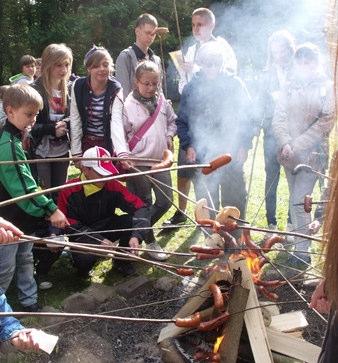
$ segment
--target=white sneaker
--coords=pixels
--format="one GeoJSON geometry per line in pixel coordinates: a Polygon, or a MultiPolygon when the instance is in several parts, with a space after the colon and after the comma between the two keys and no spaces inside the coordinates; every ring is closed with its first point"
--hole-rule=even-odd
{"type": "Polygon", "coordinates": [[[161,246],[155,241],[156,242],[154,242],[147,244],[147,249],[159,251],[157,252],[149,251],[147,252],[150,257],[155,260],[162,261],[164,261],[168,259],[168,255],[164,252],[161,246]]]}

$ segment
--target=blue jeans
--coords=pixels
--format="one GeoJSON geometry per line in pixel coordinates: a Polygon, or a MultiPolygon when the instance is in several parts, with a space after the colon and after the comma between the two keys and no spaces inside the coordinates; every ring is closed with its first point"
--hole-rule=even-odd
{"type": "Polygon", "coordinates": [[[34,273],[32,248],[33,244],[27,242],[18,244],[4,245],[0,246],[0,287],[5,291],[7,290],[13,278],[14,274],[16,274],[16,282],[18,290],[18,298],[20,303],[24,306],[28,306],[37,303],[37,286],[33,274],[34,273]]]}

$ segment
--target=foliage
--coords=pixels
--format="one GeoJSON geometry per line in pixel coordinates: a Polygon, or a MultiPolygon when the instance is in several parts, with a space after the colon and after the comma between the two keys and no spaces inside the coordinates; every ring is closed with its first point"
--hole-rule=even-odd
{"type": "MultiPolygon", "coordinates": [[[[37,57],[41,55],[43,49],[49,44],[63,42],[72,48],[74,55],[74,72],[83,73],[82,62],[83,56],[93,43],[103,45],[108,48],[115,59],[120,51],[133,42],[134,38],[134,21],[142,12],[148,12],[157,17],[161,26],[168,26],[171,31],[165,42],[165,53],[178,47],[179,43],[177,33],[173,2],[150,0],[124,0],[119,2],[111,0],[2,0],[0,4],[0,37],[2,48],[0,55],[0,84],[6,84],[10,76],[18,72],[18,61],[23,54],[31,54],[37,57]]],[[[208,1],[194,0],[177,1],[177,6],[182,36],[188,36],[191,31],[191,13],[194,8],[208,5],[208,1]]],[[[160,52],[158,42],[153,45],[156,52],[160,52]]]]}

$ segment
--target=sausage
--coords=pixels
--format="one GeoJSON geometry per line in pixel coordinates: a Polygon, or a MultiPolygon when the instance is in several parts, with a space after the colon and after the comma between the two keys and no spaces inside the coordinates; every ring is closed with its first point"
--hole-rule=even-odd
{"type": "Polygon", "coordinates": [[[260,253],[262,252],[262,249],[251,240],[250,236],[251,235],[247,236],[244,234],[243,233],[244,241],[244,242],[247,248],[255,253],[259,254],[260,253]]]}
{"type": "Polygon", "coordinates": [[[262,257],[259,257],[259,266],[260,270],[267,262],[268,264],[268,260],[264,257],[260,256],[262,257]]]}
{"type": "Polygon", "coordinates": [[[193,252],[198,253],[202,253],[213,254],[217,255],[223,250],[219,248],[215,248],[206,246],[201,246],[193,245],[190,247],[190,251],[193,252]]]}
{"type": "Polygon", "coordinates": [[[165,168],[169,168],[172,166],[173,162],[173,156],[172,152],[168,149],[165,149],[163,152],[162,161],[153,165],[152,164],[151,170],[156,170],[165,168]]]}
{"type": "Polygon", "coordinates": [[[265,241],[263,246],[262,249],[265,252],[269,252],[274,244],[284,242],[284,237],[280,236],[276,234],[273,234],[272,236],[265,241]]]}
{"type": "Polygon", "coordinates": [[[224,309],[224,301],[222,293],[220,287],[216,284],[210,284],[208,288],[211,293],[212,293],[214,301],[214,306],[219,310],[224,309]]]}
{"type": "Polygon", "coordinates": [[[307,213],[311,213],[312,209],[312,196],[310,195],[306,195],[304,198],[304,211],[307,213]]]}
{"type": "Polygon", "coordinates": [[[194,274],[193,269],[189,268],[177,268],[176,271],[178,275],[183,276],[190,276],[194,274]]]}
{"type": "Polygon", "coordinates": [[[211,219],[200,219],[196,221],[198,224],[205,225],[209,225],[211,226],[214,233],[219,233],[222,227],[219,222],[216,221],[211,219]]]}
{"type": "Polygon", "coordinates": [[[258,288],[259,292],[267,298],[272,301],[277,301],[278,299],[278,295],[275,293],[271,292],[266,289],[267,288],[263,286],[259,286],[258,288]]]}
{"type": "Polygon", "coordinates": [[[188,317],[184,318],[176,318],[175,323],[175,324],[177,327],[190,328],[194,328],[199,326],[201,322],[201,316],[199,312],[197,312],[192,315],[188,317]]]}
{"type": "Polygon", "coordinates": [[[232,158],[230,154],[224,154],[210,162],[209,165],[211,166],[202,168],[202,173],[205,175],[207,175],[211,173],[221,167],[231,162],[232,158]]]}
{"type": "Polygon", "coordinates": [[[221,325],[228,320],[230,315],[229,314],[228,312],[225,312],[223,313],[214,319],[204,322],[202,322],[198,325],[197,330],[205,332],[210,331],[215,329],[221,325]]]}
{"type": "Polygon", "coordinates": [[[215,259],[220,257],[224,255],[224,253],[221,249],[220,252],[218,255],[213,254],[201,253],[197,253],[195,258],[198,260],[204,260],[215,259]]]}

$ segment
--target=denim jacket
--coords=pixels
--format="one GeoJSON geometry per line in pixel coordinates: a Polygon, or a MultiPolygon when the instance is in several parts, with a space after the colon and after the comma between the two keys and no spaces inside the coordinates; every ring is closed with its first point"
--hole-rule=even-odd
{"type": "MultiPolygon", "coordinates": [[[[11,335],[16,331],[24,329],[24,328],[21,324],[16,318],[10,316],[8,317],[1,317],[0,320],[0,344],[5,341],[11,338],[11,335]]],[[[0,312],[11,312],[12,310],[8,303],[5,295],[1,289],[0,290],[0,312]]]]}

